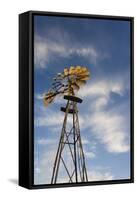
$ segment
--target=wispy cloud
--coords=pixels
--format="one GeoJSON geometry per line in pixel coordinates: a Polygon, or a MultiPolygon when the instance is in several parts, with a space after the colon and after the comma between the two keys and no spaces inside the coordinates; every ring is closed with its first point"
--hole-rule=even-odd
{"type": "Polygon", "coordinates": [[[125,85],[125,80],[122,80],[121,77],[119,77],[115,79],[114,78],[112,79],[103,79],[92,82],[92,81],[80,89],[78,93],[81,97],[86,97],[86,98],[90,96],[91,97],[97,97],[101,96],[103,97],[107,97],[113,92],[119,95],[123,95],[125,90],[129,88],[125,88],[126,84],[125,85]]]}
{"type": "Polygon", "coordinates": [[[114,153],[118,153],[127,152],[129,149],[129,144],[127,134],[125,130],[125,123],[124,116],[116,112],[116,113],[110,111],[110,112],[105,111],[103,112],[98,112],[92,115],[91,128],[92,132],[99,140],[99,141],[105,145],[107,150],[110,152],[114,153]]]}
{"type": "Polygon", "coordinates": [[[120,96],[123,96],[127,90],[127,87],[125,87],[125,81],[123,81],[119,79],[116,80],[100,80],[93,83],[92,82],[79,91],[79,95],[86,98],[89,102],[88,107],[87,114],[83,115],[85,122],[84,126],[90,128],[91,132],[101,143],[105,145],[105,147],[108,152],[117,153],[121,153],[129,151],[129,139],[125,126],[127,120],[126,116],[122,114],[120,108],[119,110],[119,105],[113,105],[112,109],[110,105],[111,99],[111,93],[114,93],[120,96]]]}
{"type": "Polygon", "coordinates": [[[75,41],[75,43],[73,43],[71,42],[71,38],[68,36],[67,38],[63,38],[63,36],[62,36],[65,33],[59,34],[57,39],[54,37],[53,39],[49,34],[47,39],[46,35],[45,37],[41,37],[37,35],[35,35],[34,40],[34,57],[35,67],[40,68],[46,68],[49,62],[61,58],[70,58],[73,56],[78,56],[87,59],[90,63],[94,63],[94,66],[100,59],[104,59],[105,57],[103,52],[101,52],[94,47],[93,45],[89,44],[80,44],[79,42],[75,41]]]}
{"type": "Polygon", "coordinates": [[[38,153],[35,157],[34,170],[34,183],[37,184],[49,184],[51,182],[51,178],[52,172],[55,156],[56,150],[54,146],[50,151],[48,148],[45,148],[45,151],[43,153],[39,154],[38,153]]]}
{"type": "Polygon", "coordinates": [[[86,151],[85,149],[84,154],[87,159],[92,159],[96,157],[95,153],[91,151],[86,151]]]}
{"type": "MultiPolygon", "coordinates": [[[[51,108],[46,108],[43,106],[39,106],[38,110],[36,107],[37,112],[37,116],[35,116],[34,121],[35,128],[36,127],[47,127],[52,128],[56,127],[55,129],[59,127],[60,127],[61,130],[63,120],[64,118],[64,114],[60,112],[53,111],[53,109],[51,108]]],[[[84,128],[84,121],[85,121],[83,117],[81,116],[79,116],[79,121],[82,127],[83,126],[84,128]]],[[[72,124],[72,120],[71,116],[68,116],[67,121],[68,125],[68,129],[71,124],[72,124]]]]}
{"type": "Polygon", "coordinates": [[[34,95],[37,100],[43,100],[44,98],[44,93],[40,94],[36,94],[34,95]]]}
{"type": "Polygon", "coordinates": [[[34,122],[34,123],[36,127],[43,126],[56,126],[61,124],[63,120],[63,115],[62,115],[59,113],[54,112],[46,113],[46,111],[44,116],[40,116],[35,119],[34,122]]]}
{"type": "Polygon", "coordinates": [[[93,181],[97,181],[110,180],[114,179],[114,175],[110,172],[106,171],[94,170],[93,168],[92,173],[91,171],[88,175],[90,182],[92,180],[93,181]]]}
{"type": "Polygon", "coordinates": [[[37,141],[36,141],[38,145],[51,145],[56,143],[56,140],[52,139],[51,139],[39,138],[41,139],[37,139],[37,141]]]}

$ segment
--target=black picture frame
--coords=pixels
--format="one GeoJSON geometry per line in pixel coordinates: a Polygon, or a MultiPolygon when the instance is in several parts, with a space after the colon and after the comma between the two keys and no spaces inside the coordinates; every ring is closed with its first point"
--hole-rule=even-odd
{"type": "Polygon", "coordinates": [[[26,188],[31,189],[51,188],[64,187],[81,186],[98,185],[111,184],[134,183],[134,17],[116,16],[99,15],[83,14],[65,13],[53,12],[33,11],[29,11],[19,15],[19,185],[26,188]],[[51,185],[52,184],[40,185],[34,185],[34,153],[33,155],[34,149],[34,134],[33,136],[34,128],[33,124],[34,112],[33,106],[34,104],[34,44],[34,33],[33,35],[34,27],[34,15],[55,16],[85,18],[100,19],[121,20],[130,21],[130,92],[130,100],[131,98],[130,105],[130,117],[131,123],[130,134],[130,179],[98,181],[89,182],[85,183],[73,183],[69,184],[67,183],[51,185]]]}

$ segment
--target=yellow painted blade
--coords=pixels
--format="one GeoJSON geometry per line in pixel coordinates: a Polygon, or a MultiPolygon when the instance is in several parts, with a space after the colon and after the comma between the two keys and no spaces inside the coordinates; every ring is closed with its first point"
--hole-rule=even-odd
{"type": "Polygon", "coordinates": [[[75,69],[75,75],[77,75],[81,73],[81,69],[75,69]]]}
{"type": "Polygon", "coordinates": [[[79,70],[83,67],[80,66],[76,66],[76,69],[79,70]]]}
{"type": "Polygon", "coordinates": [[[53,99],[54,101],[55,96],[53,96],[49,98],[44,98],[44,105],[47,106],[51,103],[52,103],[53,99]]]}
{"type": "Polygon", "coordinates": [[[75,68],[73,67],[72,66],[69,70],[69,74],[72,75],[76,74],[75,73],[75,68]]]}
{"type": "Polygon", "coordinates": [[[74,65],[73,67],[72,65],[69,69],[70,71],[75,69],[74,65]]]}
{"type": "Polygon", "coordinates": [[[47,104],[49,104],[54,100],[55,96],[56,96],[54,92],[47,92],[44,97],[44,105],[47,106],[49,105],[47,104]]]}
{"type": "Polygon", "coordinates": [[[90,72],[88,71],[84,72],[81,72],[77,75],[80,76],[85,76],[90,75],[90,72]]]}
{"type": "Polygon", "coordinates": [[[85,67],[82,67],[82,71],[85,72],[89,70],[85,67]]]}
{"type": "Polygon", "coordinates": [[[76,67],[75,70],[75,72],[77,75],[82,74],[90,74],[90,73],[86,67],[80,67],[82,68],[76,67]]]}
{"type": "Polygon", "coordinates": [[[69,92],[69,90],[65,90],[63,93],[63,95],[66,94],[70,93],[69,92]]]}
{"type": "Polygon", "coordinates": [[[87,80],[91,77],[88,75],[86,76],[79,76],[78,75],[77,80],[87,80]]]}

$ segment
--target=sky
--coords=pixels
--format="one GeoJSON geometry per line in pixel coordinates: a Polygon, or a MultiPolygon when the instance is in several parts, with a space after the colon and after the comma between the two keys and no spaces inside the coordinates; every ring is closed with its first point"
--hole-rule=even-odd
{"type": "MultiPolygon", "coordinates": [[[[126,179],[130,179],[130,22],[126,21],[101,19],[76,18],[45,16],[34,16],[34,184],[50,184],[52,173],[53,165],[58,144],[64,115],[60,112],[60,107],[66,105],[62,97],[57,97],[54,102],[46,108],[43,103],[43,95],[50,89],[53,77],[55,77],[58,72],[62,72],[65,67],[81,65],[79,66],[85,66],[89,69],[91,76],[86,85],[81,88],[76,95],[84,100],[79,106],[79,115],[81,135],[86,162],[88,177],[89,181],[113,180],[126,179]]],[[[64,175],[61,180],[63,183],[66,180],[64,175]]]]}

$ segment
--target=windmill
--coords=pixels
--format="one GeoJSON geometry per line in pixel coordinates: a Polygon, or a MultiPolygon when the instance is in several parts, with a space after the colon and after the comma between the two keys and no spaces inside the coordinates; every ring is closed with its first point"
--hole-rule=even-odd
{"type": "Polygon", "coordinates": [[[55,184],[64,180],[60,180],[62,168],[66,173],[65,182],[69,183],[86,182],[88,181],[88,177],[86,167],[85,159],[80,132],[79,120],[78,115],[78,108],[77,104],[82,103],[82,99],[76,96],[76,91],[78,91],[82,85],[85,85],[90,76],[90,73],[86,67],[76,66],[77,67],[72,66],[69,68],[65,68],[62,73],[58,73],[56,77],[54,77],[51,89],[44,95],[44,102],[45,106],[47,106],[54,101],[55,97],[59,95],[60,96],[64,96],[64,98],[67,102],[65,107],[61,107],[61,111],[64,112],[64,119],[62,127],[61,134],[55,159],[51,179],[51,184],[55,184]]]}

